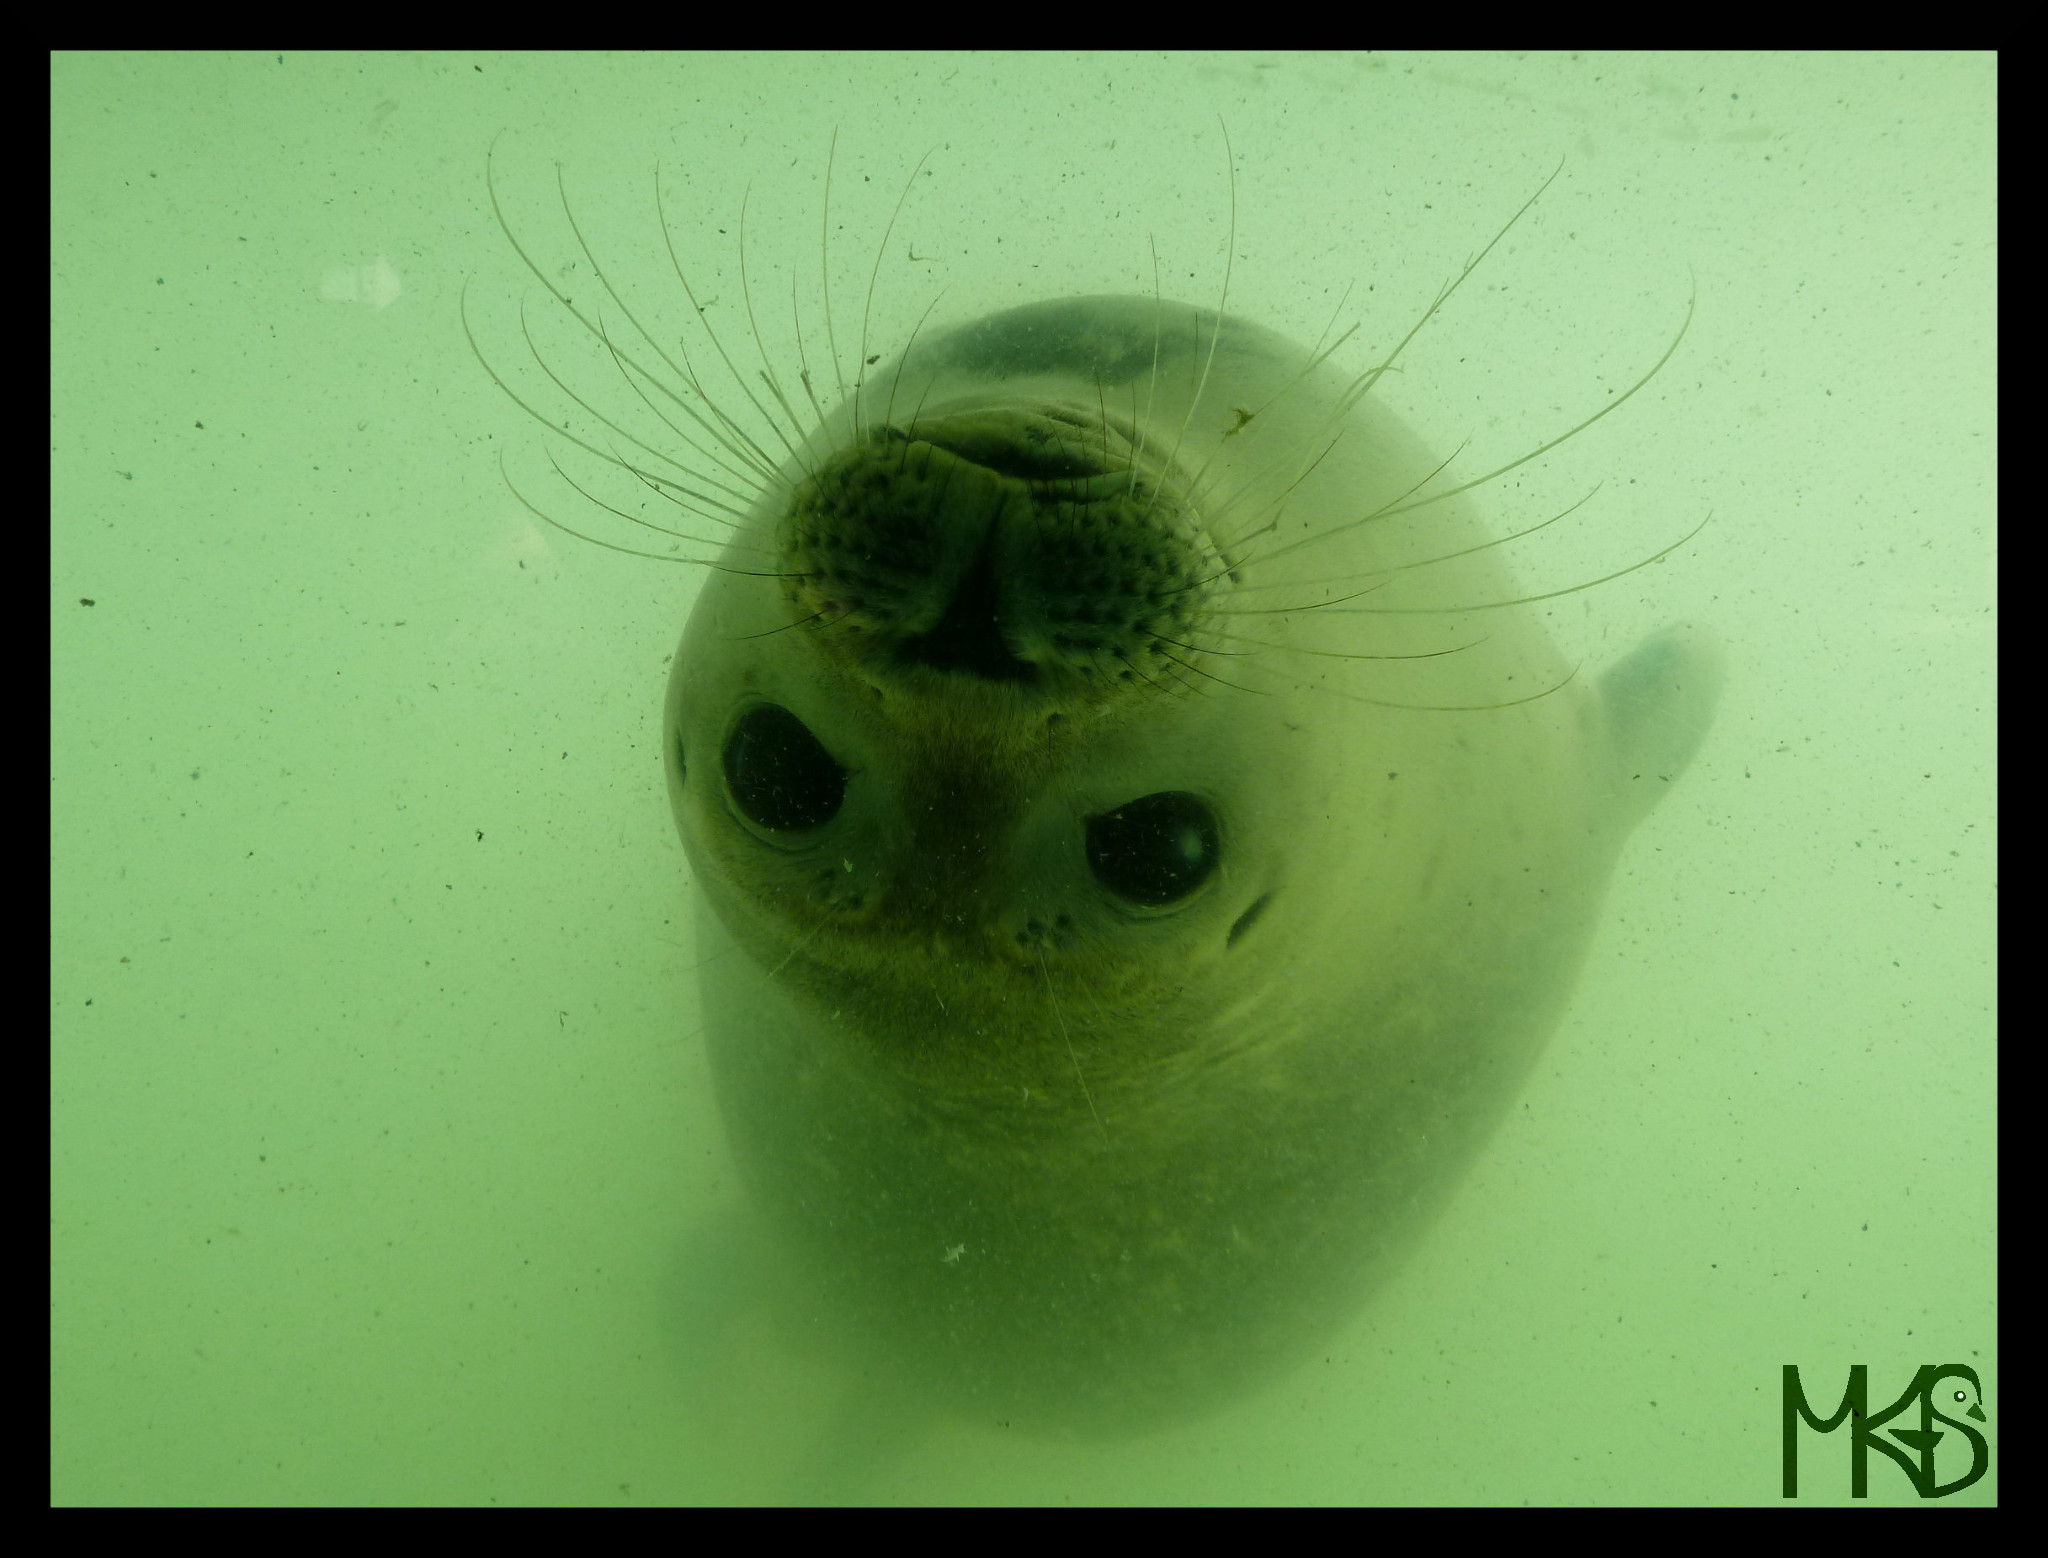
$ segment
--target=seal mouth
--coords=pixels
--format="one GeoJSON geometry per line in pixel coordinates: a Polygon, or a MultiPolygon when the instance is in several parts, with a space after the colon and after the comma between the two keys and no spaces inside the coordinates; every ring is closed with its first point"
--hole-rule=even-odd
{"type": "Polygon", "coordinates": [[[1161,674],[1165,662],[1186,655],[1210,584],[1223,571],[1182,485],[1134,431],[1099,413],[1080,415],[1059,407],[982,405],[921,417],[909,427],[885,425],[829,459],[795,491],[781,531],[781,559],[796,618],[868,674],[898,680],[928,673],[1045,689],[1066,698],[1091,685],[1101,692],[1161,674]]]}
{"type": "Polygon", "coordinates": [[[1000,474],[1029,482],[1129,483],[1137,478],[1139,442],[1135,433],[1104,413],[1088,418],[1059,406],[1011,407],[992,405],[958,410],[914,422],[910,428],[886,427],[882,433],[904,442],[921,441],[1000,474]]]}

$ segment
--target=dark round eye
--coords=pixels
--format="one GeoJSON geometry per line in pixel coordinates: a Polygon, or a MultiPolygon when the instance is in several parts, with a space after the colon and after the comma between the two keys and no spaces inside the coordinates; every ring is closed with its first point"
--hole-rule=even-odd
{"type": "Polygon", "coordinates": [[[1111,812],[1087,819],[1085,841],[1089,864],[1099,882],[1121,898],[1150,907],[1169,905],[1191,894],[1212,876],[1220,859],[1220,835],[1215,814],[1201,798],[1187,792],[1160,792],[1131,801],[1111,812]]]}
{"type": "Polygon", "coordinates": [[[758,826],[775,832],[798,832],[816,828],[833,819],[843,803],[847,773],[803,723],[787,709],[763,704],[740,717],[724,748],[724,769],[731,800],[743,815],[758,826]]]}

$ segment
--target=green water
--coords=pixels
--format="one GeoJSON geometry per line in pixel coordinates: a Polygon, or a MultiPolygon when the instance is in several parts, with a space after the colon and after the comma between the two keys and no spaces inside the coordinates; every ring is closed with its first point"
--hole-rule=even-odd
{"type": "MultiPolygon", "coordinates": [[[[58,56],[52,63],[52,1499],[61,1503],[883,1501],[1780,1502],[1779,1371],[1799,1362],[1819,1403],[1861,1362],[1886,1401],[1922,1363],[1967,1362],[1985,1378],[1993,1469],[1955,1503],[1997,1498],[1992,882],[1993,63],[1984,57],[691,58],[58,56]],[[544,221],[557,158],[638,285],[662,286],[653,163],[710,308],[735,310],[738,221],[784,315],[792,266],[817,266],[823,163],[836,128],[834,288],[850,336],[890,211],[928,150],[877,282],[878,319],[1151,284],[1198,299],[1214,292],[1229,208],[1219,114],[1237,155],[1232,307],[1312,341],[1340,308],[1383,341],[1564,158],[1565,175],[1383,393],[1475,474],[1566,429],[1655,358],[1696,277],[1700,310],[1681,357],[1636,403],[1487,500],[1502,520],[1596,499],[1520,568],[1537,583],[1593,578],[1711,510],[1695,546],[1554,612],[1559,640],[1593,666],[1668,620],[1710,622],[1732,650],[1721,722],[1682,789],[1632,842],[1577,1002],[1514,1112],[1416,1258],[1322,1359],[1240,1407],[1127,1443],[1082,1447],[912,1414],[771,1328],[752,1281],[697,1027],[687,876],[661,787],[658,698],[694,577],[539,527],[502,480],[547,480],[539,435],[480,372],[459,323],[462,285],[490,342],[516,346],[522,281],[483,193],[493,138],[505,197],[544,221]]],[[[1803,1446],[1804,1503],[1846,1500],[1840,1438],[1803,1446]]],[[[1918,1502],[1884,1462],[1871,1501],[1918,1502]]]]}

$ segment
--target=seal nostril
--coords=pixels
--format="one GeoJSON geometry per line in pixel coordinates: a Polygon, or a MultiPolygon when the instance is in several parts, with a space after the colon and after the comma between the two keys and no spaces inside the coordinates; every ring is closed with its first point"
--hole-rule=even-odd
{"type": "Polygon", "coordinates": [[[903,643],[904,658],[936,670],[965,672],[991,681],[1026,682],[1036,677],[1036,668],[1016,655],[1005,640],[1000,623],[1001,592],[994,561],[995,530],[991,526],[972,565],[961,580],[940,621],[929,632],[903,643]]]}

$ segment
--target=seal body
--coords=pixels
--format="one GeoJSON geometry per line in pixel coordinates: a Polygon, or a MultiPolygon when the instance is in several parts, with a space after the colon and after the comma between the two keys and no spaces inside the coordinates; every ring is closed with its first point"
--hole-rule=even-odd
{"type": "Polygon", "coordinates": [[[1025,306],[935,336],[867,375],[774,466],[757,451],[760,491],[693,610],[668,685],[670,798],[701,892],[701,980],[714,1078],[742,1172],[826,1312],[933,1398],[1004,1422],[1110,1431],[1171,1418],[1269,1378],[1350,1315],[1455,1179],[1562,1013],[1623,839],[1691,755],[1712,706],[1711,659],[1684,635],[1656,638],[1600,681],[1573,676],[1516,590],[1467,495],[1432,496],[1439,465],[1358,381],[1272,333],[1195,307],[1105,296],[1025,306]]]}

